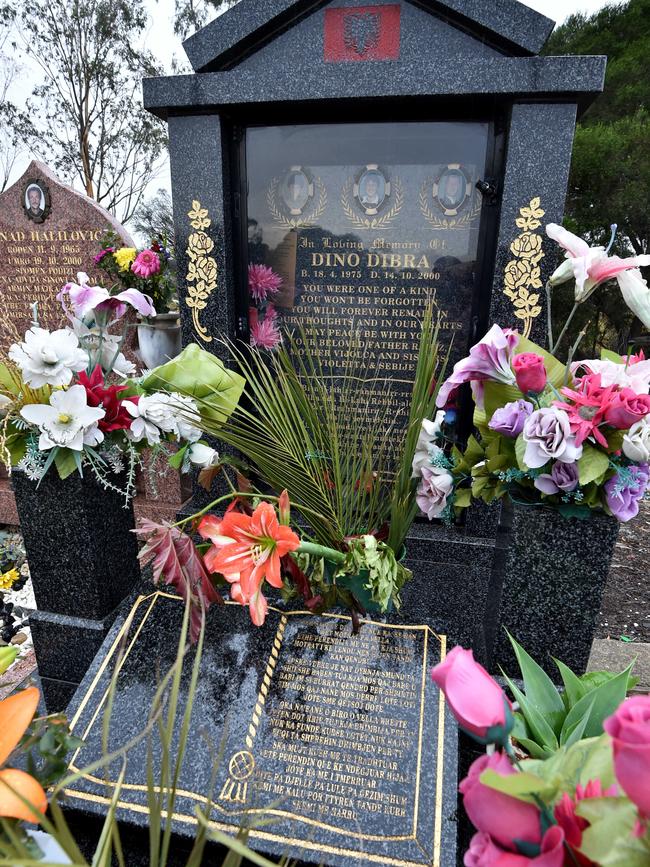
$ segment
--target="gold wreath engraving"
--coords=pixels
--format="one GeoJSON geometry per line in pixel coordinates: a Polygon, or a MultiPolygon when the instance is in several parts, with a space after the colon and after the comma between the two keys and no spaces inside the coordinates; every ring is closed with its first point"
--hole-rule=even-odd
{"type": "Polygon", "coordinates": [[[540,290],[542,285],[540,262],[544,257],[542,242],[542,236],[535,231],[541,226],[541,219],[546,212],[541,208],[541,197],[535,197],[525,206],[521,208],[516,223],[521,232],[510,245],[510,250],[515,258],[506,265],[504,273],[504,294],[511,299],[515,310],[515,316],[524,322],[523,337],[530,337],[533,320],[541,314],[543,307],[539,304],[540,294],[532,290],[540,290]]]}
{"type": "Polygon", "coordinates": [[[479,216],[481,210],[482,204],[481,198],[475,194],[471,206],[461,216],[450,218],[446,216],[442,217],[435,213],[429,204],[428,199],[429,190],[433,188],[433,178],[426,178],[420,189],[419,196],[419,202],[421,211],[423,215],[432,228],[438,230],[460,230],[469,228],[474,219],[479,216]]]}
{"type": "Polygon", "coordinates": [[[189,259],[186,280],[188,293],[186,299],[186,304],[191,310],[194,327],[196,332],[205,343],[211,342],[212,338],[200,321],[200,312],[206,308],[208,298],[217,286],[218,270],[216,260],[208,255],[214,249],[214,243],[204,230],[208,228],[211,224],[207,209],[203,208],[198,200],[193,200],[192,208],[188,214],[190,224],[195,231],[189,235],[186,253],[189,259]]]}
{"type": "Polygon", "coordinates": [[[312,226],[319,218],[323,213],[327,204],[327,191],[320,177],[315,178],[314,181],[318,189],[318,199],[314,208],[311,213],[293,218],[289,217],[282,213],[277,203],[278,188],[281,181],[281,177],[275,177],[271,182],[266,194],[267,205],[274,221],[283,228],[292,229],[302,228],[312,226]]]}
{"type": "Polygon", "coordinates": [[[341,197],[341,204],[346,217],[355,228],[367,230],[383,229],[389,226],[402,209],[404,202],[403,188],[400,179],[396,177],[392,181],[392,186],[395,192],[395,199],[391,208],[384,215],[373,217],[364,217],[355,212],[351,204],[350,199],[354,184],[354,179],[349,178],[343,186],[341,197]]]}

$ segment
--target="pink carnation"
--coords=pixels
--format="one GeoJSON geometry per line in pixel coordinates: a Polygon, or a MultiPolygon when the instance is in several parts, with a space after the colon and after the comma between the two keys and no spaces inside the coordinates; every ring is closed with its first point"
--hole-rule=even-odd
{"type": "Polygon", "coordinates": [[[131,266],[132,272],[142,278],[147,278],[157,274],[160,270],[160,261],[158,255],[153,251],[149,249],[140,252],[131,266]]]}
{"type": "Polygon", "coordinates": [[[250,340],[252,346],[269,350],[276,348],[282,339],[277,323],[277,313],[273,307],[269,306],[267,310],[265,319],[260,322],[259,319],[251,323],[251,335],[250,340]]]}
{"type": "Polygon", "coordinates": [[[255,300],[261,302],[266,300],[269,295],[275,295],[282,284],[282,278],[278,275],[269,267],[259,264],[251,264],[248,271],[249,279],[249,289],[251,297],[255,300]]]}

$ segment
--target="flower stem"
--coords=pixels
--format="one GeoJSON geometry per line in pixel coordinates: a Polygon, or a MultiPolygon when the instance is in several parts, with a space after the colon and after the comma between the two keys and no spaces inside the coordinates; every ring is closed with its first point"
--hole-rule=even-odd
{"type": "Polygon", "coordinates": [[[571,348],[567,359],[564,383],[565,387],[567,385],[570,372],[570,366],[572,362],[579,345],[584,337],[589,326],[590,322],[588,322],[578,335],[577,339],[571,348]]]}
{"type": "Polygon", "coordinates": [[[550,350],[551,354],[555,354],[556,351],[567,331],[568,327],[572,320],[579,306],[578,302],[576,302],[573,307],[556,342],[551,346],[550,350]]]}
{"type": "Polygon", "coordinates": [[[343,552],[314,543],[302,541],[296,551],[325,559],[341,564],[345,562],[346,556],[343,552]]]}
{"type": "Polygon", "coordinates": [[[546,289],[547,303],[547,321],[548,341],[549,351],[553,353],[553,339],[552,316],[552,287],[549,280],[547,281],[545,289],[546,289]]]}

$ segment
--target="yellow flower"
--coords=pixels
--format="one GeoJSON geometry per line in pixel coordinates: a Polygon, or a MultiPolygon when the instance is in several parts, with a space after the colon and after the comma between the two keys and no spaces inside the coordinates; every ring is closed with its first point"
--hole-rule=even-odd
{"type": "Polygon", "coordinates": [[[124,247],[115,251],[113,255],[121,271],[127,271],[134,260],[137,252],[135,248],[124,247]]]}
{"type": "Polygon", "coordinates": [[[0,590],[10,590],[14,583],[19,579],[20,575],[16,568],[12,568],[12,569],[3,574],[0,574],[0,590]]]}

